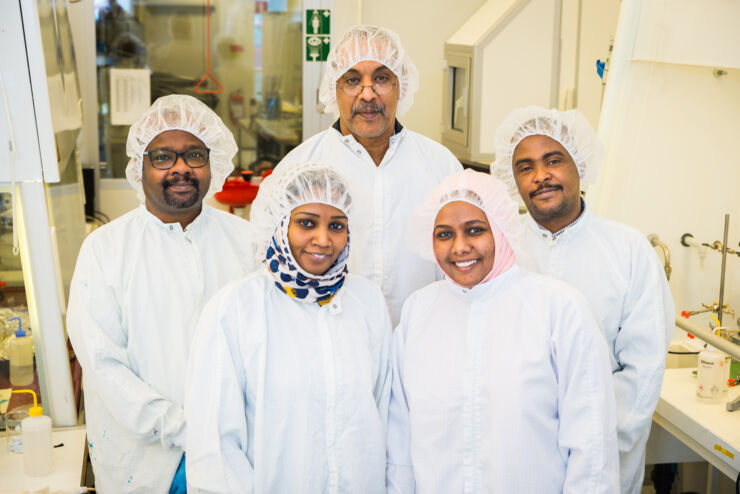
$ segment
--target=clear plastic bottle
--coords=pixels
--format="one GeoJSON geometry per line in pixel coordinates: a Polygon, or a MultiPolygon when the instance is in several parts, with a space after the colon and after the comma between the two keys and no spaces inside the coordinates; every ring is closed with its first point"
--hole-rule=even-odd
{"type": "Polygon", "coordinates": [[[33,357],[33,345],[31,336],[22,329],[20,317],[15,317],[8,320],[8,322],[14,320],[18,320],[19,327],[15,334],[8,343],[8,355],[10,363],[10,382],[12,386],[26,386],[32,384],[34,380],[33,357]]]}
{"type": "Polygon", "coordinates": [[[41,477],[49,475],[53,472],[52,422],[48,416],[44,416],[42,407],[38,406],[36,394],[31,390],[14,390],[13,393],[32,393],[34,398],[34,406],[29,409],[29,417],[22,420],[21,425],[23,448],[23,462],[25,475],[33,477],[41,477]]]}
{"type": "Polygon", "coordinates": [[[703,403],[710,404],[718,403],[722,400],[724,387],[726,387],[726,380],[725,376],[727,373],[725,355],[708,345],[707,348],[700,352],[698,356],[697,383],[697,389],[696,393],[698,401],[703,403]]]}

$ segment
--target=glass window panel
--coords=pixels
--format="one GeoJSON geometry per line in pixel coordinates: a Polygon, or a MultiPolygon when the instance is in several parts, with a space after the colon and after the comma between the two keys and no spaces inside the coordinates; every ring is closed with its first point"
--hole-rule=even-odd
{"type": "Polygon", "coordinates": [[[451,128],[455,130],[466,131],[468,127],[468,98],[467,69],[459,67],[452,67],[452,83],[453,93],[451,114],[452,116],[451,128]]]}
{"type": "MultiPolygon", "coordinates": [[[[96,0],[96,38],[98,74],[101,176],[123,178],[128,160],[125,149],[129,125],[111,125],[110,112],[110,68],[145,68],[151,71],[151,101],[166,94],[189,94],[201,100],[217,112],[235,136],[240,149],[234,164],[241,170],[256,166],[257,157],[264,156],[273,161],[279,160],[301,140],[302,84],[301,34],[302,4],[295,0],[261,2],[234,0],[211,1],[210,20],[210,75],[223,86],[223,92],[216,94],[198,94],[194,88],[207,73],[208,64],[207,13],[203,5],[179,1],[137,2],[118,0],[96,0]]],[[[204,85],[210,89],[219,89],[211,80],[204,85]]]]}

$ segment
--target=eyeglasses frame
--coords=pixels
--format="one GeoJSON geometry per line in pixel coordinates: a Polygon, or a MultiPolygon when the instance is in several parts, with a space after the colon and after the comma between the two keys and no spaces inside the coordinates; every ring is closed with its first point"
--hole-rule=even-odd
{"type": "Polygon", "coordinates": [[[211,149],[206,147],[201,148],[195,147],[191,147],[183,151],[179,152],[164,148],[160,148],[148,151],[145,151],[145,155],[149,158],[150,165],[157,170],[168,170],[174,167],[178,160],[181,158],[186,165],[193,169],[201,168],[207,166],[210,162],[210,153],[211,149]],[[172,165],[166,168],[159,168],[154,165],[151,154],[158,151],[166,151],[174,153],[176,155],[172,165]],[[202,165],[192,166],[185,157],[185,153],[194,149],[205,149],[207,156],[206,162],[202,165]]]}
{"type": "Polygon", "coordinates": [[[386,93],[378,93],[377,88],[377,84],[365,85],[358,85],[353,87],[359,87],[360,89],[358,93],[353,95],[346,92],[345,88],[348,85],[337,85],[336,87],[344,92],[345,95],[352,97],[356,97],[362,93],[366,87],[371,88],[374,94],[380,96],[384,95],[389,94],[393,87],[394,87],[398,84],[398,80],[394,80],[396,81],[391,82],[389,91],[386,93]]]}

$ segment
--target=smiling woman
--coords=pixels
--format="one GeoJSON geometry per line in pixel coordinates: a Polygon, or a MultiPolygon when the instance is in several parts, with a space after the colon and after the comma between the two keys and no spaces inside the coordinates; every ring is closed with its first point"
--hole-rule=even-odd
{"type": "Polygon", "coordinates": [[[348,274],[349,232],[351,223],[350,198],[346,181],[331,167],[314,161],[280,167],[262,183],[251,213],[258,258],[266,267],[223,291],[209,302],[199,323],[191,361],[192,392],[186,399],[188,489],[203,492],[253,492],[258,485],[258,492],[385,492],[386,449],[385,428],[391,383],[390,362],[391,324],[381,288],[366,279],[348,274]],[[203,413],[203,402],[208,403],[208,413],[203,413]]]}
{"type": "Polygon", "coordinates": [[[453,201],[442,207],[436,217],[433,241],[434,252],[440,266],[447,275],[459,285],[469,287],[477,285],[490,273],[494,263],[494,240],[489,223],[483,211],[478,207],[464,201],[453,201]]]}
{"type": "Polygon", "coordinates": [[[291,217],[288,229],[288,238],[291,252],[299,266],[312,275],[323,275],[328,271],[348,244],[348,220],[346,214],[335,207],[319,203],[310,203],[295,208],[291,213],[291,217]]]}
{"type": "Polygon", "coordinates": [[[387,485],[389,493],[512,492],[562,493],[567,492],[618,493],[618,465],[615,409],[608,353],[597,323],[580,294],[563,283],[528,272],[517,265],[522,233],[516,207],[504,184],[487,174],[467,170],[450,176],[428,194],[425,203],[415,214],[413,239],[423,257],[435,256],[448,278],[415,291],[404,303],[400,324],[394,329],[393,380],[388,423],[387,485]],[[537,476],[532,476],[530,464],[548,465],[537,476]]]}

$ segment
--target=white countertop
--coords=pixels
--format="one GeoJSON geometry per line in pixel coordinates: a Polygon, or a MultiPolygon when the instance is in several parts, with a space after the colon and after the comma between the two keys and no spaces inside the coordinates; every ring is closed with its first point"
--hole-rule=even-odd
{"type": "Polygon", "coordinates": [[[730,412],[726,411],[726,403],[740,396],[740,386],[732,387],[725,398],[718,404],[702,404],[696,398],[696,378],[692,373],[695,369],[690,368],[666,369],[659,400],[653,420],[730,478],[735,480],[740,470],[740,411],[730,412]]]}
{"type": "Polygon", "coordinates": [[[80,487],[83,468],[86,434],[85,426],[54,429],[52,433],[53,444],[63,443],[65,445],[54,449],[54,471],[50,476],[36,478],[25,476],[23,472],[23,455],[8,451],[6,439],[4,435],[0,437],[0,494],[15,493],[26,491],[34,492],[48,487],[50,492],[59,491],[68,491],[80,487]]]}

